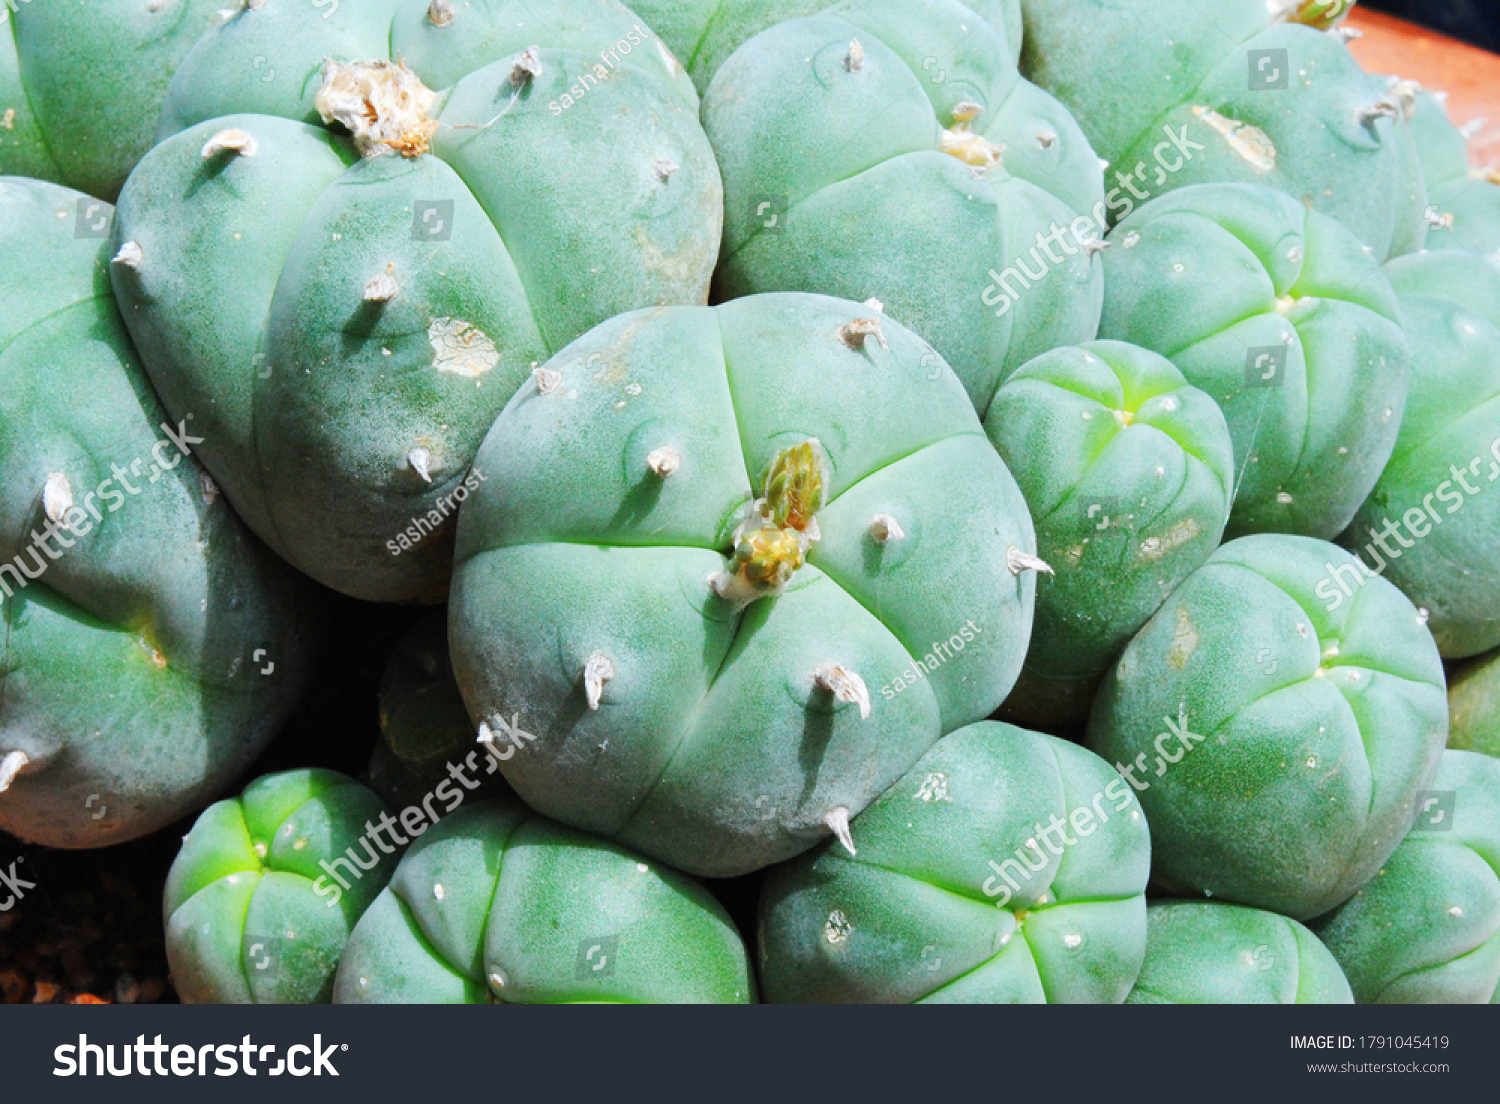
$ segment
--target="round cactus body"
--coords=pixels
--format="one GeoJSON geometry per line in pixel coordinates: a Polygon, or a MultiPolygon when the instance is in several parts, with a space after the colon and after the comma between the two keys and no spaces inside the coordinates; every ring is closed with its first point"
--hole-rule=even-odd
{"type": "Polygon", "coordinates": [[[1467,134],[1449,120],[1445,96],[1430,92],[1413,90],[1414,102],[1411,126],[1423,167],[1429,199],[1427,249],[1434,251],[1458,249],[1483,255],[1488,262],[1500,268],[1500,167],[1476,168],[1470,164],[1467,134]]]}
{"type": "Polygon", "coordinates": [[[1369,578],[1349,602],[1326,602],[1339,577],[1362,575],[1352,557],[1335,546],[1297,537],[1264,534],[1227,543],[1178,589],[1132,641],[1102,687],[1089,723],[1088,745],[1124,773],[1138,793],[1152,828],[1154,877],[1168,888],[1273,910],[1300,920],[1319,915],[1343,901],[1375,874],[1409,826],[1415,797],[1434,770],[1448,734],[1443,668],[1431,635],[1413,605],[1384,579],[1369,578]]]}
{"type": "Polygon", "coordinates": [[[1016,479],[1034,515],[1039,555],[1055,572],[1039,576],[1035,626],[1025,668],[1005,708],[1007,716],[1036,723],[1063,724],[1085,721],[1095,689],[1122,649],[1182,580],[1198,568],[1219,545],[1233,492],[1233,452],[1228,428],[1219,407],[1163,357],[1124,343],[1104,341],[1050,351],[1023,367],[998,391],[985,420],[986,431],[1016,479]]]}
{"type": "Polygon", "coordinates": [[[1332,914],[1317,923],[1316,930],[1343,967],[1358,1003],[1500,1003],[1500,797],[1500,761],[1485,755],[1452,750],[1446,752],[1428,790],[1422,792],[1411,831],[1383,866],[1380,874],[1332,914]]]}
{"type": "Polygon", "coordinates": [[[1473,255],[1455,249],[1401,258],[1385,267],[1400,300],[1401,315],[1413,355],[1412,383],[1406,413],[1392,458],[1343,539],[1373,573],[1383,573],[1429,615],[1431,628],[1444,657],[1459,658],[1480,654],[1500,645],[1500,455],[1500,272],[1473,255]]]}
{"type": "Polygon", "coordinates": [[[1363,72],[1338,34],[1317,28],[1327,24],[1308,7],[1254,0],[1228,0],[1214,5],[1121,3],[1117,0],[1022,0],[1026,29],[1021,71],[1073,110],[1085,135],[1111,167],[1106,175],[1107,204],[1117,222],[1149,199],[1188,185],[1230,181],[1271,186],[1343,224],[1382,261],[1423,247],[1426,195],[1418,154],[1405,120],[1407,101],[1385,78],[1363,72]]]}
{"type": "Polygon", "coordinates": [[[10,0],[0,6],[0,173],[58,182],[96,197],[113,200],[136,162],[152,147],[159,112],[174,70],[203,33],[223,19],[223,0],[73,0],[63,3],[10,0]]]}
{"type": "Polygon", "coordinates": [[[238,797],[213,804],[197,819],[169,873],[164,896],[167,956],[178,993],[184,1003],[327,1003],[332,999],[334,974],[349,933],[389,880],[406,839],[379,797],[346,776],[327,770],[297,770],[258,778],[238,797]]]}
{"type": "Polygon", "coordinates": [[[1476,658],[1458,667],[1451,675],[1449,685],[1450,731],[1448,744],[1450,748],[1480,753],[1500,758],[1500,651],[1476,658]]]}
{"type": "Polygon", "coordinates": [[[1019,671],[1033,620],[1035,539],[1024,501],[952,374],[921,340],[871,307],[801,293],[741,299],[721,306],[630,313],[600,326],[554,358],[499,417],[476,462],[490,477],[461,518],[449,625],[455,674],[482,739],[493,741],[508,780],[537,811],[699,874],[728,877],[794,856],[828,836],[899,778],[943,732],[988,716],[1007,695],[1019,671]]]}
{"type": "Polygon", "coordinates": [[[805,1003],[1120,1003],[1129,991],[1145,954],[1145,892],[1150,862],[1148,828],[1131,790],[1109,765],[1071,742],[994,722],[981,722],[943,737],[906,775],[856,819],[851,829],[856,855],[834,842],[771,873],[761,900],[760,973],[768,1001],[805,1003]]]}
{"type": "MultiPolygon", "coordinates": [[[[755,35],[780,22],[813,15],[832,7],[828,0],[759,0],[755,3],[725,3],[720,0],[633,0],[629,8],[644,18],[686,67],[700,93],[706,92],[714,75],[731,54],[755,35]]],[[[1018,63],[1022,39],[1021,0],[965,0],[965,5],[1005,35],[1006,55],[1013,64],[1018,63]]],[[[930,80],[945,76],[936,56],[926,70],[930,80]]]]}
{"type": "Polygon", "coordinates": [[[1236,494],[1228,528],[1230,536],[1259,532],[1291,533],[1331,540],[1344,530],[1375,484],[1395,446],[1409,386],[1409,353],[1392,288],[1363,247],[1342,226],[1272,189],[1231,183],[1181,189],[1151,202],[1114,229],[1105,258],[1106,294],[1100,336],[1131,342],[1168,356],[1192,384],[1211,394],[1224,411],[1235,444],[1236,494]]]}
{"type": "Polygon", "coordinates": [[[1312,932],[1296,921],[1274,913],[1227,904],[1186,901],[1160,901],[1147,909],[1147,947],[1144,965],[1126,1004],[1353,1004],[1350,986],[1334,957],[1312,932]]]}
{"type": "Polygon", "coordinates": [[[649,863],[630,851],[542,818],[512,799],[497,799],[466,807],[446,817],[409,848],[386,888],[365,913],[344,951],[334,991],[335,1003],[748,1003],[755,998],[745,945],[722,907],[700,886],[678,872],[649,863]]]}
{"type": "MultiPolygon", "coordinates": [[[[438,96],[409,70],[389,62],[327,63],[317,94],[318,110],[345,135],[273,114],[238,114],[196,123],[158,145],[133,174],[122,196],[113,273],[123,311],[168,409],[198,414],[205,462],[251,527],[293,564],[332,588],[373,601],[438,601],[446,592],[456,511],[489,474],[470,466],[481,438],[522,380],[554,351],[608,316],[647,305],[705,302],[719,243],[722,186],[691,92],[625,59],[618,74],[563,110],[559,100],[590,66],[589,54],[543,44],[475,71],[438,96]]],[[[280,4],[242,13],[237,20],[306,6],[280,4]]]]}
{"type": "Polygon", "coordinates": [[[205,805],[265,747],[295,705],[315,656],[317,605],[311,590],[242,527],[195,458],[201,432],[197,420],[170,418],[148,384],[109,293],[107,234],[112,211],[107,204],[54,184],[0,177],[0,255],[25,261],[7,266],[0,285],[0,598],[7,640],[0,675],[0,827],[26,840],[65,849],[103,846],[145,835],[205,805]]]}
{"type": "Polygon", "coordinates": [[[848,0],[811,17],[780,23],[747,42],[720,68],[703,102],[703,119],[724,174],[727,223],[717,289],[726,297],[773,291],[803,291],[882,301],[890,316],[926,336],[957,373],[981,416],[1002,380],[1027,360],[1059,345],[1094,339],[1102,293],[1099,258],[1104,219],[1100,164],[1065,108],[1022,78],[1007,57],[1004,36],[955,0],[848,0]]]}

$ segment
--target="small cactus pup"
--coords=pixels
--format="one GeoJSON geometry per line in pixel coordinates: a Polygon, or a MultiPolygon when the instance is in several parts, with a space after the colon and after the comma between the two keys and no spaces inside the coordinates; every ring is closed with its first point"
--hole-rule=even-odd
{"type": "MultiPolygon", "coordinates": [[[[695,112],[698,99],[686,71],[663,42],[618,0],[553,0],[540,6],[521,0],[360,0],[329,11],[327,2],[241,2],[215,30],[202,36],[176,71],[162,107],[157,141],[212,118],[241,114],[266,114],[322,126],[328,122],[317,101],[325,59],[346,62],[383,59],[404,64],[429,89],[450,88],[470,73],[535,47],[543,70],[553,69],[541,102],[555,119],[590,94],[610,98],[614,89],[637,83],[653,84],[695,112]]],[[[491,115],[506,109],[514,89],[491,79],[491,115]]],[[[613,105],[621,117],[642,109],[648,103],[631,92],[613,105]]],[[[605,116],[596,116],[594,125],[612,125],[605,116]]]]}
{"type": "MultiPolygon", "coordinates": [[[[438,784],[451,777],[448,766],[462,763],[477,750],[466,707],[453,675],[448,644],[446,610],[435,610],[424,614],[401,639],[387,665],[379,689],[379,716],[380,738],[368,769],[371,787],[393,806],[417,803],[438,784]]],[[[491,790],[504,784],[489,760],[479,781],[491,790]]]]}
{"type": "MultiPolygon", "coordinates": [[[[199,412],[205,463],[252,529],[295,566],[337,591],[376,602],[438,602],[446,595],[456,513],[489,473],[470,464],[495,415],[535,367],[588,328],[622,311],[651,305],[705,302],[720,240],[723,191],[692,92],[644,69],[597,87],[564,110],[552,110],[589,65],[589,55],[543,42],[470,74],[439,95],[408,69],[389,61],[326,62],[314,100],[329,129],[268,114],[238,114],[196,123],[158,145],[139,165],[122,193],[113,276],[123,312],[168,410],[199,412]]],[[[245,11],[239,20],[308,6],[282,3],[245,11]]]]}
{"type": "MultiPolygon", "coordinates": [[[[759,0],[755,3],[724,3],[719,0],[633,0],[629,8],[644,18],[683,63],[700,94],[705,93],[714,75],[729,56],[749,39],[777,23],[830,10],[836,11],[844,5],[821,0],[759,0]]],[[[1006,56],[1013,66],[1019,61],[1022,37],[1021,0],[965,0],[965,5],[1005,35],[1006,56]]],[[[926,68],[925,77],[940,83],[947,75],[936,63],[945,59],[933,58],[926,68]]]]}
{"type": "Polygon", "coordinates": [[[14,260],[0,271],[0,605],[6,642],[0,665],[0,828],[30,842],[61,848],[96,848],[143,836],[195,811],[217,797],[267,744],[296,705],[317,656],[319,604],[312,587],[264,549],[240,523],[196,458],[204,432],[192,409],[170,417],[151,389],[116,310],[108,281],[110,205],[58,185],[0,176],[0,255],[14,260]]]}
{"type": "Polygon", "coordinates": [[[1429,789],[1422,792],[1410,832],[1373,879],[1351,899],[1313,926],[1345,970],[1358,1003],[1500,1003],[1500,788],[1500,760],[1473,752],[1446,750],[1429,789]]]}
{"type": "Polygon", "coordinates": [[[159,113],[173,72],[203,33],[223,19],[223,0],[84,0],[67,3],[8,1],[0,6],[0,175],[24,176],[60,183],[97,197],[113,200],[133,167],[152,145],[159,113]]]}
{"type": "Polygon", "coordinates": [[[1182,188],[1150,202],[1114,229],[1105,258],[1106,292],[1100,336],[1133,343],[1167,356],[1193,385],[1211,394],[1225,413],[1235,445],[1236,491],[1228,527],[1230,537],[1260,532],[1292,533],[1331,541],[1347,526],[1379,477],[1397,442],[1409,384],[1410,357],[1393,290],[1373,259],[1343,226],[1272,189],[1240,183],[1182,188]]]}
{"type": "Polygon", "coordinates": [[[1030,633],[1038,558],[1027,506],[952,373],[921,339],[867,305],[789,292],[752,297],[713,307],[632,312],[600,326],[553,358],[514,398],[490,432],[476,462],[491,475],[460,519],[449,630],[454,670],[472,719],[517,793],[541,813],[701,876],[736,876],[791,857],[838,833],[946,732],[990,715],[1016,680],[1030,633]]]}
{"type": "Polygon", "coordinates": [[[1152,827],[1154,880],[1177,896],[1197,895],[1264,908],[1301,920],[1320,915],[1348,898],[1379,870],[1408,829],[1417,792],[1429,782],[1447,738],[1448,717],[1442,664],[1429,630],[1411,603],[1385,579],[1369,579],[1354,599],[1329,610],[1316,589],[1336,572],[1357,572],[1353,558],[1335,546],[1301,537],[1262,534],[1226,543],[1174,593],[1132,641],[1100,690],[1088,727],[1088,746],[1117,767],[1135,789],[1152,827]]]}
{"type": "Polygon", "coordinates": [[[851,825],[856,854],[833,842],[771,872],[761,893],[759,971],[768,1001],[807,1003],[1120,1003],[1131,989],[1146,949],[1145,896],[1151,858],[1147,824],[1131,790],[1107,763],[1072,742],[987,720],[946,735],[851,825]]]}
{"type": "Polygon", "coordinates": [[[924,335],[960,377],[981,417],[1000,383],[1020,365],[1051,348],[1095,338],[1103,290],[1099,257],[1105,220],[1100,163],[1064,107],[1021,77],[1007,57],[1004,35],[955,0],[850,0],[811,17],[782,22],[751,39],[721,66],[703,102],[703,120],[725,178],[725,239],[716,292],[725,299],[759,292],[802,291],[882,302],[890,317],[924,335]]]}
{"type": "Polygon", "coordinates": [[[1096,687],[1120,652],[1178,584],[1205,562],[1219,544],[1229,512],[1234,472],[1230,433],[1218,405],[1161,356],[1122,342],[1101,341],[1051,351],[1025,365],[998,391],[985,419],[986,433],[1014,475],[1033,513],[1039,555],[1054,571],[1038,578],[1035,626],[1024,670],[1005,707],[1005,717],[1036,724],[1061,725],[1085,722],[1096,687]]]}
{"type": "Polygon", "coordinates": [[[306,1004],[330,1002],[339,958],[357,921],[389,881],[407,839],[383,802],[373,793],[348,777],[328,770],[296,770],[257,778],[240,796],[210,805],[195,822],[168,874],[164,895],[167,955],[175,985],[184,1004],[306,1004]]]}
{"type": "Polygon", "coordinates": [[[1195,183],[1239,182],[1275,187],[1305,206],[1342,222],[1381,261],[1423,247],[1426,192],[1419,157],[1405,118],[1411,102],[1385,78],[1363,72],[1328,16],[1352,7],[1281,0],[1229,0],[1211,5],[1187,3],[1122,3],[1117,0],[1022,0],[1026,27],[1021,72],[1070,107],[1093,148],[1108,162],[1106,203],[1116,223],[1149,199],[1195,183]]]}
{"type": "Polygon", "coordinates": [[[1327,947],[1303,924],[1273,912],[1222,903],[1165,900],[1152,903],[1147,910],[1147,946],[1143,968],[1125,1004],[1354,1004],[1348,979],[1327,947]]]}
{"type": "Polygon", "coordinates": [[[1500,650],[1470,660],[1458,666],[1451,674],[1449,684],[1450,730],[1448,748],[1485,754],[1500,758],[1500,650]]]}
{"type": "Polygon", "coordinates": [[[1426,180],[1429,200],[1427,248],[1433,251],[1458,249],[1480,254],[1491,264],[1500,267],[1500,165],[1481,168],[1472,167],[1469,155],[1469,129],[1455,126],[1448,116],[1445,93],[1413,90],[1415,107],[1410,121],[1426,180]]]}
{"type": "MultiPolygon", "coordinates": [[[[1385,267],[1400,298],[1401,315],[1413,355],[1411,394],[1394,453],[1343,539],[1370,572],[1384,574],[1423,610],[1444,657],[1454,659],[1477,655],[1500,646],[1500,409],[1500,272],[1473,254],[1455,249],[1403,257],[1385,267]]],[[[1331,602],[1348,600],[1360,579],[1349,574],[1323,595],[1331,602]]]]}
{"type": "Polygon", "coordinates": [[[512,798],[496,798],[455,811],[415,842],[351,935],[338,970],[333,1000],[345,1004],[587,1003],[750,1003],[756,997],[745,946],[724,908],[693,880],[621,847],[542,818],[512,798]]]}

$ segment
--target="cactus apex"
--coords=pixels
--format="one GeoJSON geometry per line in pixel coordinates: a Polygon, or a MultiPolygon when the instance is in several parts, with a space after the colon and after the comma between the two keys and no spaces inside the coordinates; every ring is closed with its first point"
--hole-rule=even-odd
{"type": "Polygon", "coordinates": [[[820,690],[832,695],[836,700],[857,705],[862,720],[868,719],[871,712],[871,700],[867,686],[861,677],[855,672],[837,664],[826,662],[817,667],[813,674],[814,684],[820,690]]]}
{"type": "Polygon", "coordinates": [[[54,523],[61,523],[65,514],[74,504],[74,497],[70,482],[64,473],[54,472],[49,475],[45,482],[43,490],[43,505],[46,516],[54,523]]]}
{"type": "Polygon", "coordinates": [[[1298,23],[1320,30],[1329,30],[1355,6],[1356,0],[1268,0],[1268,6],[1275,18],[1289,22],[1298,23]]]}
{"type": "Polygon", "coordinates": [[[29,758],[23,751],[13,750],[0,757],[0,793],[7,792],[15,778],[30,762],[29,758]]]}
{"type": "Polygon", "coordinates": [[[615,671],[612,661],[601,653],[596,651],[590,655],[586,661],[583,672],[585,692],[589,709],[598,711],[605,683],[615,677],[615,671]]]}
{"type": "Polygon", "coordinates": [[[451,0],[431,0],[428,9],[428,19],[434,26],[441,27],[447,26],[452,22],[455,13],[451,0]]]}
{"type": "Polygon", "coordinates": [[[682,461],[681,453],[675,448],[667,446],[652,451],[647,457],[647,464],[652,473],[659,478],[665,479],[676,473],[680,468],[682,461]]]}
{"type": "Polygon", "coordinates": [[[1051,566],[1039,558],[1012,545],[1006,551],[1006,564],[1011,573],[1018,576],[1024,571],[1033,570],[1055,576],[1055,572],[1051,566]]]}
{"type": "Polygon", "coordinates": [[[435,96],[410,69],[399,63],[385,60],[345,63],[325,57],[322,72],[322,83],[315,97],[315,106],[325,123],[339,122],[350,131],[362,156],[369,157],[398,153],[411,158],[427,153],[438,124],[426,116],[435,96]]]}
{"type": "Polygon", "coordinates": [[[848,52],[843,60],[844,67],[851,73],[861,71],[866,54],[859,40],[856,38],[851,41],[848,52]]]}
{"type": "Polygon", "coordinates": [[[143,258],[143,252],[139,244],[133,240],[128,240],[123,243],[118,251],[111,260],[111,264],[123,264],[132,269],[138,268],[143,258]]]}
{"type": "MultiPolygon", "coordinates": [[[[850,320],[838,329],[838,337],[843,344],[852,349],[863,349],[867,337],[874,336],[881,348],[888,349],[888,344],[883,335],[880,319],[876,317],[850,320]]],[[[873,301],[866,306],[873,305],[873,301]]]]}
{"type": "Polygon", "coordinates": [[[782,451],[774,460],[766,480],[764,501],[766,521],[778,528],[795,530],[800,534],[808,534],[813,527],[814,516],[824,503],[828,472],[827,459],[820,442],[814,437],[782,451]]]}
{"type": "Polygon", "coordinates": [[[882,545],[893,540],[903,540],[907,536],[898,521],[889,514],[882,513],[876,515],[872,520],[869,527],[869,531],[873,539],[882,545]]]}
{"type": "Polygon", "coordinates": [[[851,857],[857,855],[852,838],[850,822],[850,813],[847,807],[839,806],[828,812],[823,821],[851,857]]]}
{"type": "Polygon", "coordinates": [[[255,156],[258,150],[258,143],[247,131],[235,128],[228,128],[215,133],[201,149],[202,160],[210,160],[222,151],[230,151],[240,156],[249,157],[255,156]]]}

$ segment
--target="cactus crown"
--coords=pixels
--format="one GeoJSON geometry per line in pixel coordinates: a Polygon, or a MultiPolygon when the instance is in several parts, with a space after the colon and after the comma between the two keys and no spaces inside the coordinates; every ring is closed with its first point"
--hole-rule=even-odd
{"type": "Polygon", "coordinates": [[[1356,0],[1280,0],[1287,21],[1298,23],[1320,30],[1329,30],[1355,6],[1356,0]]]}
{"type": "Polygon", "coordinates": [[[714,576],[711,584],[720,596],[734,601],[742,607],[759,598],[780,595],[804,562],[810,544],[820,538],[815,515],[824,503],[828,479],[826,455],[817,439],[810,439],[781,451],[773,461],[766,479],[764,497],[751,504],[747,518],[736,531],[728,571],[714,576]]]}
{"type": "Polygon", "coordinates": [[[426,116],[435,96],[412,71],[399,63],[384,60],[344,63],[325,57],[321,85],[314,102],[325,124],[337,121],[349,129],[362,155],[368,157],[398,153],[410,158],[427,153],[438,124],[426,116]]]}

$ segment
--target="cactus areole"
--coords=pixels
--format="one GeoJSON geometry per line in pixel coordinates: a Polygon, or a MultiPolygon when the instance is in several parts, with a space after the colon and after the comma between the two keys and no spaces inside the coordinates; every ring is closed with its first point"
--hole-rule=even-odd
{"type": "Polygon", "coordinates": [[[476,463],[491,474],[461,518],[449,629],[455,673],[479,735],[523,799],[543,813],[698,874],[729,877],[790,857],[832,836],[854,851],[848,823],[946,731],[989,715],[1014,684],[1030,633],[1037,560],[1031,522],[1017,486],[987,440],[958,379],[921,340],[867,305],[802,294],[756,296],[717,307],[635,312],[609,321],[563,351],[521,389],[495,425],[476,463]]]}
{"type": "MultiPolygon", "coordinates": [[[[132,175],[122,195],[113,276],[123,312],[166,406],[209,418],[202,459],[251,528],[293,564],[327,586],[370,601],[439,602],[446,593],[456,512],[489,474],[470,465],[482,437],[519,384],[557,349],[602,320],[640,306],[705,302],[718,248],[722,215],[720,178],[685,75],[676,83],[660,65],[624,61],[614,80],[557,114],[550,108],[593,62],[578,49],[549,47],[547,33],[568,36],[543,19],[525,30],[545,37],[436,91],[397,60],[323,60],[311,75],[316,125],[297,119],[296,103],[193,122],[158,145],[132,175]]],[[[231,87],[203,102],[242,103],[231,87]]]]}

